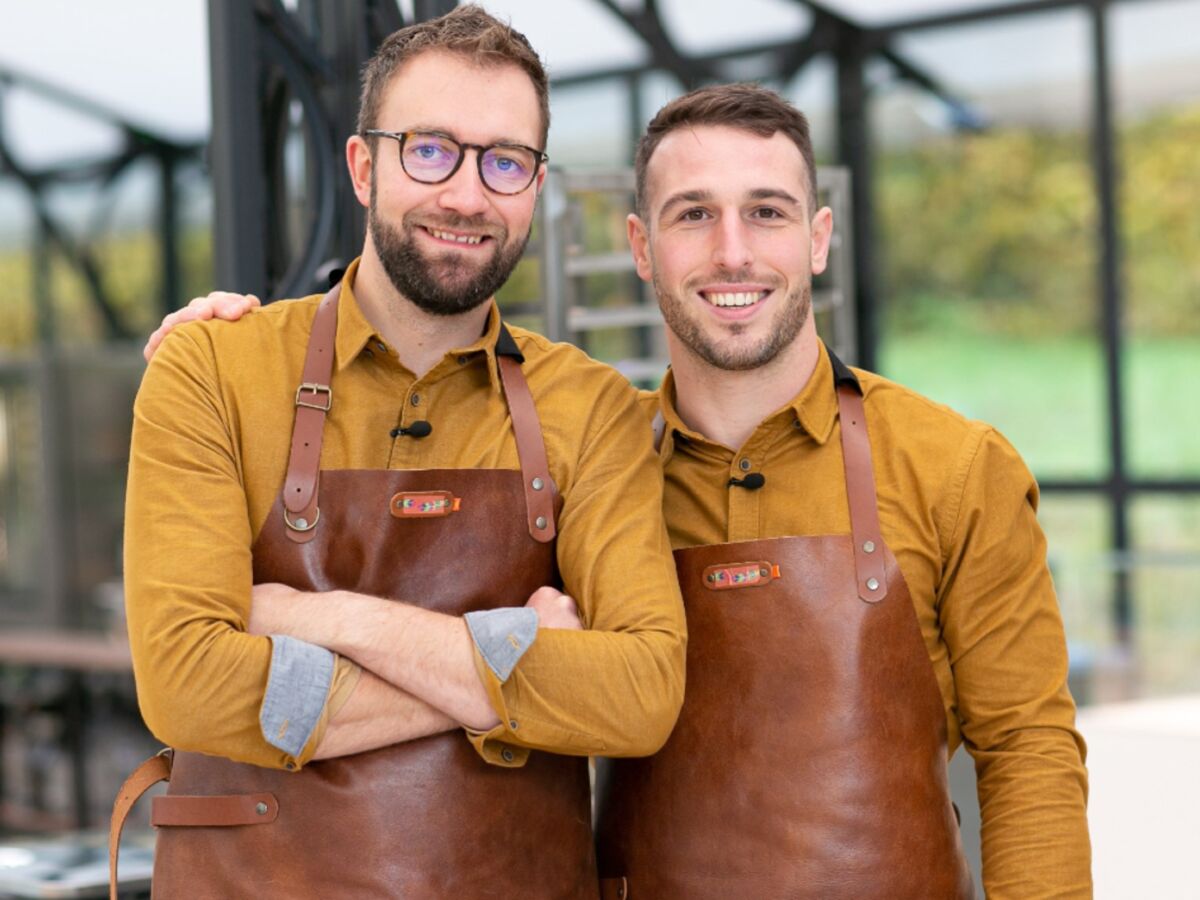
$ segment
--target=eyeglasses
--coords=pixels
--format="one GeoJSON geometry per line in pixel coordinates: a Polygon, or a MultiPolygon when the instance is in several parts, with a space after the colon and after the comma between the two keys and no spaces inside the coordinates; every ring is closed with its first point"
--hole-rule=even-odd
{"type": "Polygon", "coordinates": [[[528,188],[536,176],[539,166],[549,160],[544,152],[519,144],[497,144],[486,146],[460,142],[444,134],[424,132],[394,132],[372,129],[364,132],[364,136],[392,138],[398,142],[400,162],[405,173],[414,180],[426,184],[438,184],[449,180],[458,170],[468,149],[475,149],[478,170],[482,183],[493,192],[505,195],[518,194],[528,188]]]}

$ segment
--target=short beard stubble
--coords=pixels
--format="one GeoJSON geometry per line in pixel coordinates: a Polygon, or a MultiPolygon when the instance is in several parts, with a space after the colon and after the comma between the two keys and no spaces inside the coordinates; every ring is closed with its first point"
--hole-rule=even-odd
{"type": "MultiPolygon", "coordinates": [[[[406,214],[398,228],[379,215],[376,202],[377,188],[375,171],[371,176],[368,228],[377,254],[385,271],[396,290],[420,309],[436,316],[454,316],[473,310],[493,296],[508,279],[522,257],[532,229],[510,247],[508,230],[502,228],[499,234],[490,237],[497,245],[490,259],[472,275],[465,261],[451,252],[431,258],[417,248],[414,233],[418,227],[411,213],[406,214]]],[[[436,223],[450,230],[478,227],[480,222],[471,218],[450,216],[444,221],[436,223]]]]}
{"type": "MultiPolygon", "coordinates": [[[[795,340],[807,321],[811,311],[811,277],[786,297],[782,308],[772,320],[770,332],[755,345],[739,348],[727,348],[707,337],[697,321],[686,314],[684,299],[668,290],[661,282],[652,258],[653,283],[663,317],[667,326],[685,346],[704,361],[715,368],[727,371],[747,371],[767,365],[795,340]]],[[[745,326],[734,323],[728,326],[734,337],[745,330],[745,326]]],[[[728,280],[734,284],[741,279],[734,277],[728,280]]],[[[754,280],[746,276],[745,281],[754,280]]]]}

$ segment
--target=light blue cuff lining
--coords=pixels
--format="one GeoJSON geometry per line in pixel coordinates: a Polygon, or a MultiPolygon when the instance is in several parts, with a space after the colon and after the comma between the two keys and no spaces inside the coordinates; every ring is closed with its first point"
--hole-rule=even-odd
{"type": "Polygon", "coordinates": [[[271,635],[273,650],[267,687],[260,712],[260,724],[264,738],[271,745],[292,756],[300,756],[323,712],[334,671],[335,655],[325,648],[283,635],[271,635]]]}
{"type": "Polygon", "coordinates": [[[489,668],[502,683],[506,681],[517,663],[536,639],[538,627],[538,615],[534,609],[523,607],[513,607],[471,612],[464,616],[469,630],[477,648],[489,668]]]}

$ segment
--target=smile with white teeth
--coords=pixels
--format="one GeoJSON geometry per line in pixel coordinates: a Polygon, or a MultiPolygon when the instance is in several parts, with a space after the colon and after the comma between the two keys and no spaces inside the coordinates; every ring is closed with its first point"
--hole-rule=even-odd
{"type": "Polygon", "coordinates": [[[753,292],[743,292],[729,293],[707,292],[703,294],[706,301],[713,305],[721,307],[739,307],[751,305],[766,297],[769,291],[757,291],[753,292]]]}
{"type": "Polygon", "coordinates": [[[482,241],[483,236],[479,235],[458,235],[448,232],[432,228],[425,229],[433,236],[442,240],[450,241],[463,244],[476,245],[482,241]]]}

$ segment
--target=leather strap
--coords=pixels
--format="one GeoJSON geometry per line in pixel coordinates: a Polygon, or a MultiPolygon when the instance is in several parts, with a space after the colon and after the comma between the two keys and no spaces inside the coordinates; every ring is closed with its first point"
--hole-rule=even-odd
{"type": "Polygon", "coordinates": [[[139,765],[123,784],[117,794],[110,822],[109,849],[110,888],[109,893],[110,900],[117,900],[117,880],[119,847],[120,839],[128,814],[139,798],[151,787],[160,782],[169,781],[171,768],[171,750],[165,750],[139,765]]]}
{"type": "Polygon", "coordinates": [[[628,900],[629,896],[627,878],[623,876],[611,878],[600,878],[600,892],[601,900],[628,900]]]}
{"type": "Polygon", "coordinates": [[[285,533],[293,542],[304,543],[313,539],[319,516],[318,493],[320,461],[325,419],[332,403],[331,379],[335,354],[337,307],[341,284],[332,286],[320,302],[312,324],[301,381],[295,396],[296,409],[291,446],[283,496],[285,533]]]}
{"type": "Polygon", "coordinates": [[[837,393],[846,484],[849,504],[858,596],[866,602],[878,602],[887,595],[887,583],[885,571],[884,546],[879,522],[876,489],[863,399],[857,384],[838,383],[837,393]]]}
{"type": "Polygon", "coordinates": [[[278,801],[274,794],[265,792],[252,794],[200,796],[162,796],[153,798],[151,824],[157,827],[192,826],[240,826],[266,824],[276,821],[279,810],[278,801]]]}
{"type": "Polygon", "coordinates": [[[527,518],[530,534],[536,541],[544,543],[552,541],[556,535],[554,504],[557,488],[550,476],[548,461],[541,425],[531,393],[520,366],[523,359],[506,327],[502,323],[500,337],[497,342],[497,362],[511,417],[521,469],[527,509],[527,518]]]}

